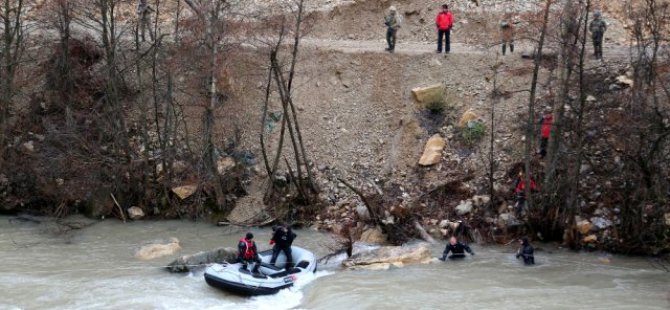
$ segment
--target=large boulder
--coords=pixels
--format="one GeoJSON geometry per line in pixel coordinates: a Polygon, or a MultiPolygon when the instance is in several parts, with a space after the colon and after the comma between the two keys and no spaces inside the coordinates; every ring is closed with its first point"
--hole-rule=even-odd
{"type": "Polygon", "coordinates": [[[419,244],[403,246],[386,246],[370,249],[359,253],[355,253],[352,257],[342,262],[344,267],[351,269],[387,269],[392,266],[401,267],[408,264],[426,264],[434,261],[431,252],[429,244],[425,243],[419,243],[419,244]]]}
{"type": "Polygon", "coordinates": [[[431,86],[422,87],[418,87],[411,90],[412,93],[415,99],[418,103],[426,104],[434,101],[439,100],[444,97],[445,89],[444,85],[440,84],[429,85],[431,86]]]}
{"type": "Polygon", "coordinates": [[[171,238],[169,242],[165,244],[152,244],[146,245],[142,247],[135,253],[135,257],[142,260],[149,260],[169,255],[172,255],[181,250],[181,247],[177,238],[171,238]]]}
{"type": "Polygon", "coordinates": [[[491,200],[490,196],[488,195],[476,195],[472,197],[472,200],[475,207],[483,207],[489,204],[491,200]]]}
{"type": "Polygon", "coordinates": [[[426,144],[423,154],[419,161],[419,165],[424,166],[429,166],[434,165],[442,161],[442,152],[446,145],[446,141],[438,134],[436,134],[430,138],[426,144]]]}
{"type": "Polygon", "coordinates": [[[364,230],[362,234],[361,233],[360,241],[364,243],[373,244],[378,244],[382,245],[387,243],[387,236],[384,234],[379,226],[370,229],[364,230]]]}
{"type": "Polygon", "coordinates": [[[137,220],[142,219],[145,215],[144,211],[140,208],[136,206],[134,206],[127,209],[128,217],[133,220],[137,220]]]}
{"type": "Polygon", "coordinates": [[[237,251],[232,248],[218,248],[210,251],[205,251],[190,255],[181,256],[169,264],[166,269],[171,272],[187,272],[196,268],[205,266],[212,263],[234,262],[237,258],[237,251]]]}
{"type": "Polygon", "coordinates": [[[197,185],[182,185],[184,186],[180,186],[172,188],[172,192],[178,196],[181,200],[187,199],[195,193],[197,189],[197,185]]]}

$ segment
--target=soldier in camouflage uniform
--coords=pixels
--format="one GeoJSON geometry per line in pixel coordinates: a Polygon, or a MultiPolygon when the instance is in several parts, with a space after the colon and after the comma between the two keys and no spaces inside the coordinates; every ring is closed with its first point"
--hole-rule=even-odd
{"type": "Polygon", "coordinates": [[[501,30],[502,48],[502,55],[506,55],[506,48],[508,44],[510,48],[510,52],[514,53],[514,27],[512,23],[512,20],[510,16],[505,16],[505,18],[501,21],[500,26],[501,30]]]}
{"type": "Polygon", "coordinates": [[[385,18],[384,23],[387,27],[387,34],[386,39],[389,47],[385,50],[393,54],[395,48],[396,40],[396,34],[398,29],[400,28],[401,20],[395,7],[396,6],[390,6],[388,15],[385,18]]]}
{"type": "Polygon", "coordinates": [[[594,18],[591,22],[589,27],[592,37],[594,48],[594,54],[597,59],[602,59],[602,44],[605,33],[607,29],[607,24],[602,18],[601,12],[597,11],[594,14],[594,18]]]}

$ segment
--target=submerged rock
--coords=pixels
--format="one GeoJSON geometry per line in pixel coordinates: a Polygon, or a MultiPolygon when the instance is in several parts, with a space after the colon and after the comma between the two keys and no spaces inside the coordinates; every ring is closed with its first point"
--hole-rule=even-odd
{"type": "Polygon", "coordinates": [[[426,264],[434,261],[430,248],[428,243],[420,243],[419,244],[403,246],[385,246],[371,249],[355,254],[350,258],[342,262],[344,267],[352,269],[373,269],[371,270],[387,269],[392,266],[399,267],[409,264],[426,264]]]}
{"type": "Polygon", "coordinates": [[[186,272],[200,267],[204,267],[208,264],[214,263],[233,262],[237,259],[237,251],[232,248],[218,248],[213,250],[200,252],[195,254],[182,256],[170,263],[166,268],[168,271],[176,273],[179,272],[186,272]]]}
{"type": "Polygon", "coordinates": [[[135,253],[135,257],[142,260],[149,260],[169,255],[172,255],[182,249],[177,238],[171,238],[169,243],[165,244],[154,244],[146,245],[142,247],[135,253]]]}

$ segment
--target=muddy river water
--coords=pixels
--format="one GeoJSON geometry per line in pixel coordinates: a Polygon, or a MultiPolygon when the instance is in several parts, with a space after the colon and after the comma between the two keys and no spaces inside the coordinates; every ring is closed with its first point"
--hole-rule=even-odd
{"type": "MultiPolygon", "coordinates": [[[[0,217],[0,309],[334,309],[637,309],[669,309],[670,274],[658,268],[649,259],[607,255],[602,253],[577,253],[547,245],[538,245],[545,249],[537,253],[537,267],[524,267],[514,257],[514,247],[474,246],[477,255],[460,262],[408,266],[384,271],[341,271],[336,263],[322,266],[314,277],[276,295],[250,298],[233,296],[210,287],[204,281],[202,271],[185,274],[170,274],[162,269],[173,257],[167,257],[146,261],[135,259],[134,252],[143,245],[173,237],[180,239],[183,255],[222,246],[234,246],[244,230],[240,228],[222,227],[185,221],[137,222],[123,224],[115,220],[104,221],[77,231],[66,232],[54,223],[19,222],[9,217],[0,217]]],[[[296,244],[313,250],[319,255],[325,255],[330,238],[324,234],[305,230],[298,232],[296,244]]],[[[267,248],[270,230],[254,230],[260,249],[267,248]]],[[[434,248],[437,256],[443,247],[442,243],[434,248]]]]}

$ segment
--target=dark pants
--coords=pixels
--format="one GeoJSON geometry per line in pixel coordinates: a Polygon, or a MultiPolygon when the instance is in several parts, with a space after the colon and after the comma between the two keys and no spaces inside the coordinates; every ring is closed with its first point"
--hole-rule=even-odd
{"type": "Polygon", "coordinates": [[[242,262],[242,267],[243,269],[247,269],[247,265],[253,263],[255,263],[254,267],[252,271],[252,272],[257,273],[259,269],[261,262],[262,262],[258,255],[257,255],[253,258],[249,259],[245,259],[242,257],[238,257],[238,260],[241,264],[242,262]]]}
{"type": "Polygon", "coordinates": [[[450,51],[450,30],[438,30],[438,43],[437,52],[442,52],[443,48],[443,37],[445,42],[444,45],[444,51],[447,53],[451,52],[450,51]]]}
{"type": "Polygon", "coordinates": [[[280,247],[275,245],[273,248],[273,252],[272,257],[270,263],[274,265],[277,259],[279,254],[283,251],[286,257],[286,269],[290,268],[292,265],[292,252],[290,247],[280,247]]]}
{"type": "Polygon", "coordinates": [[[602,49],[603,33],[599,32],[596,32],[592,34],[592,38],[594,47],[594,54],[597,59],[602,59],[602,49]]]}
{"type": "Polygon", "coordinates": [[[150,17],[148,13],[143,13],[140,19],[140,30],[139,28],[140,35],[142,42],[146,41],[145,36],[145,32],[148,30],[151,41],[155,40],[154,34],[151,26],[151,22],[150,17]]]}
{"type": "Polygon", "coordinates": [[[525,194],[523,193],[517,193],[516,196],[516,214],[517,216],[521,216],[522,213],[525,206],[525,194]]]}
{"type": "Polygon", "coordinates": [[[386,41],[387,39],[388,49],[390,51],[394,51],[395,46],[396,42],[396,36],[397,30],[393,28],[389,27],[387,29],[386,41]]]}
{"type": "Polygon", "coordinates": [[[523,260],[525,265],[533,265],[535,264],[534,260],[534,256],[530,255],[522,255],[523,260]]]}
{"type": "Polygon", "coordinates": [[[514,53],[514,43],[512,42],[507,42],[503,41],[502,46],[502,55],[504,55],[506,54],[506,50],[507,44],[509,44],[510,50],[510,52],[514,53]]]}
{"type": "Polygon", "coordinates": [[[539,155],[540,153],[540,158],[544,158],[546,156],[547,152],[548,142],[548,138],[544,138],[543,136],[540,141],[540,150],[539,155]]]}

